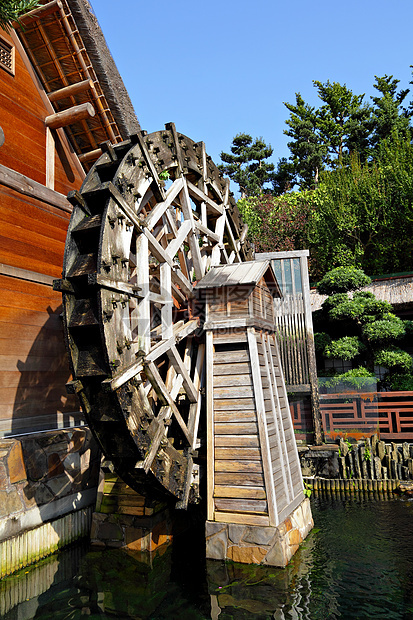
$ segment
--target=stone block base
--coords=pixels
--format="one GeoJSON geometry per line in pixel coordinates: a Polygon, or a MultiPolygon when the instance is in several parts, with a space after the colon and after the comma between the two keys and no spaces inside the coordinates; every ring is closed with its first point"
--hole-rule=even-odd
{"type": "Polygon", "coordinates": [[[172,521],[170,511],[164,503],[157,502],[138,493],[132,489],[117,476],[106,460],[102,465],[96,508],[92,518],[91,539],[92,545],[97,548],[121,548],[136,552],[146,552],[149,558],[154,553],[160,553],[172,541],[172,521]]]}
{"type": "Polygon", "coordinates": [[[206,521],[206,557],[210,559],[229,560],[236,562],[251,564],[261,564],[282,567],[286,566],[302,542],[314,525],[312,517],[309,498],[305,498],[299,506],[278,526],[265,527],[253,525],[244,525],[228,523],[221,523],[210,521],[206,521]]]}

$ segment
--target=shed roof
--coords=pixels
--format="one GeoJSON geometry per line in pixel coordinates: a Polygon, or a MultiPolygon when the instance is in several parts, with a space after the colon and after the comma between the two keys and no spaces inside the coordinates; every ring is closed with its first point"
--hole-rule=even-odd
{"type": "Polygon", "coordinates": [[[222,265],[216,266],[210,269],[207,273],[196,285],[195,289],[204,289],[230,286],[255,285],[264,277],[266,282],[270,289],[275,289],[280,298],[282,295],[273,270],[269,260],[263,261],[248,261],[239,263],[222,265]]]}

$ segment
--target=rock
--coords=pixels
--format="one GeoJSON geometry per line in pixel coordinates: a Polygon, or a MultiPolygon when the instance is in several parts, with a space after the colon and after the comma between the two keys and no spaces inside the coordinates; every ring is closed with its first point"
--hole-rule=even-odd
{"type": "Polygon", "coordinates": [[[271,527],[250,526],[247,530],[246,534],[243,538],[244,542],[250,543],[258,545],[270,545],[273,539],[276,532],[275,528],[271,527]]]}
{"type": "Polygon", "coordinates": [[[264,560],[267,554],[267,549],[256,546],[252,546],[240,547],[235,545],[228,548],[227,553],[227,559],[237,562],[248,564],[261,564],[264,560]]]}
{"type": "Polygon", "coordinates": [[[6,516],[22,511],[24,508],[21,500],[16,490],[12,489],[10,492],[4,491],[0,491],[0,516],[6,516]]]}
{"type": "Polygon", "coordinates": [[[406,464],[406,463],[409,458],[409,444],[406,442],[405,441],[402,445],[402,453],[403,463],[406,464]]]}
{"type": "Polygon", "coordinates": [[[299,545],[302,541],[303,540],[301,535],[298,529],[294,529],[290,531],[288,535],[288,539],[289,545],[299,545]]]}
{"type": "Polygon", "coordinates": [[[386,452],[386,446],[384,441],[379,441],[377,444],[377,456],[382,460],[384,459],[386,452]]]}
{"type": "Polygon", "coordinates": [[[246,527],[245,525],[229,524],[228,527],[228,536],[230,541],[236,544],[239,544],[243,537],[246,527]]]}
{"type": "Polygon", "coordinates": [[[396,491],[397,492],[402,494],[406,494],[412,497],[413,493],[413,482],[402,482],[397,486],[396,491]]]}
{"type": "Polygon", "coordinates": [[[340,453],[342,457],[346,457],[349,451],[349,448],[347,444],[341,436],[339,446],[340,453]]]}
{"type": "Polygon", "coordinates": [[[21,445],[20,441],[15,441],[14,445],[13,445],[7,458],[7,464],[9,475],[10,483],[13,484],[20,482],[27,479],[26,470],[23,459],[23,454],[21,445]]]}
{"type": "MultiPolygon", "coordinates": [[[[228,544],[227,533],[226,528],[219,532],[210,536],[206,540],[206,557],[209,559],[225,560],[227,557],[227,548],[228,544]]],[[[237,549],[239,547],[234,546],[233,549],[237,549]]]]}
{"type": "Polygon", "coordinates": [[[1,462],[0,463],[0,490],[2,490],[6,489],[9,485],[9,481],[5,465],[1,462]]]}
{"type": "Polygon", "coordinates": [[[382,478],[382,469],[381,460],[379,456],[375,456],[373,460],[374,467],[375,473],[375,477],[377,480],[381,480],[382,478]]]}
{"type": "Polygon", "coordinates": [[[57,453],[53,453],[48,456],[48,479],[60,476],[64,473],[64,467],[60,457],[57,453]]]}

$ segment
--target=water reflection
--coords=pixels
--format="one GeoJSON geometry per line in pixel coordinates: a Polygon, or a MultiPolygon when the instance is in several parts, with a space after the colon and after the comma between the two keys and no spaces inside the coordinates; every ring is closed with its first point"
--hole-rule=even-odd
{"type": "Polygon", "coordinates": [[[0,582],[1,617],[10,620],[32,618],[61,620],[83,618],[158,620],[165,619],[195,620],[209,618],[216,620],[312,619],[413,619],[413,502],[401,500],[315,499],[311,503],[316,526],[286,569],[280,569],[204,560],[202,530],[198,522],[191,535],[178,536],[162,556],[145,562],[142,555],[125,553],[119,550],[100,552],[74,547],[18,575],[0,582]]]}

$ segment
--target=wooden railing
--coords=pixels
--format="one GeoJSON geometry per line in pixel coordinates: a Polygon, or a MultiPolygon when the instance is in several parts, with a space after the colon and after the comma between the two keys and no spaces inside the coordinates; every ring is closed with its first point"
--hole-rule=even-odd
{"type": "Polygon", "coordinates": [[[359,439],[368,436],[378,431],[382,439],[405,441],[413,441],[413,392],[371,392],[362,394],[357,393],[333,394],[320,394],[320,408],[325,438],[334,441],[337,437],[345,435],[359,439]]]}

